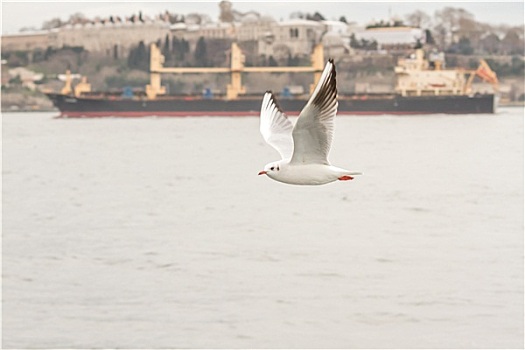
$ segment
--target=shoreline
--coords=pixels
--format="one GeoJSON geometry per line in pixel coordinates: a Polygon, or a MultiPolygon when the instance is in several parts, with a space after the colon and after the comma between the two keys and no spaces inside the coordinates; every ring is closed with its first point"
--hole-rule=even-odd
{"type": "MultiPolygon", "coordinates": [[[[43,107],[41,108],[15,108],[17,109],[3,108],[1,109],[1,113],[16,113],[39,112],[60,112],[57,108],[53,108],[43,107]]],[[[525,108],[525,101],[514,101],[510,102],[500,103],[497,106],[497,108],[525,108]]]]}

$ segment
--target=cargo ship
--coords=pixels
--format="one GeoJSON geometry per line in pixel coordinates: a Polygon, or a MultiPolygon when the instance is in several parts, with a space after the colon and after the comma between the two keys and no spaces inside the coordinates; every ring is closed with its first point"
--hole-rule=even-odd
{"type": "MultiPolygon", "coordinates": [[[[198,116],[253,116],[259,114],[263,91],[257,94],[247,94],[241,80],[241,73],[260,73],[311,72],[314,76],[313,89],[324,67],[324,58],[322,46],[317,44],[312,55],[312,66],[302,67],[244,67],[244,57],[238,46],[233,42],[231,53],[231,67],[201,68],[175,68],[163,67],[164,58],[155,44],[151,44],[150,65],[150,82],[143,91],[138,92],[128,89],[115,93],[91,91],[91,87],[85,77],[73,88],[70,73],[66,74],[66,84],[60,93],[46,93],[60,113],[60,117],[143,117],[148,116],[171,117],[198,116]],[[227,73],[231,75],[231,83],[227,85],[226,94],[214,95],[208,91],[200,95],[169,95],[161,84],[161,74],[168,73],[182,74],[187,73],[227,73]]],[[[348,94],[340,93],[338,97],[339,104],[338,111],[340,115],[429,114],[439,113],[450,114],[495,113],[496,105],[494,93],[472,94],[472,81],[476,76],[487,82],[491,83],[496,91],[498,82],[496,75],[483,59],[476,70],[444,69],[444,56],[438,54],[430,55],[426,60],[423,50],[417,49],[410,57],[399,60],[395,70],[397,81],[395,92],[379,94],[348,94]]],[[[294,95],[289,93],[282,93],[277,97],[282,108],[290,115],[298,115],[308,100],[309,94],[294,95]]]]}

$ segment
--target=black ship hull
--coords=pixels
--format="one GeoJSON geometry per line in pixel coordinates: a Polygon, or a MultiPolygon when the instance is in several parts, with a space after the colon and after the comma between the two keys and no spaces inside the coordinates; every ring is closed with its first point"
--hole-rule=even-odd
{"type": "MultiPolygon", "coordinates": [[[[160,97],[154,100],[149,100],[143,97],[123,98],[119,96],[75,97],[68,95],[47,93],[55,107],[59,109],[62,117],[140,117],[149,116],[172,117],[195,116],[251,116],[259,114],[262,97],[244,98],[233,100],[227,100],[215,98],[167,96],[160,97]]],[[[342,96],[338,98],[339,103],[338,114],[342,115],[427,114],[458,114],[495,113],[495,100],[493,94],[488,94],[469,96],[464,95],[444,96],[404,96],[391,94],[389,95],[362,95],[342,96]]],[[[298,115],[306,103],[307,99],[291,98],[280,98],[279,102],[283,110],[290,115],[298,115]]]]}

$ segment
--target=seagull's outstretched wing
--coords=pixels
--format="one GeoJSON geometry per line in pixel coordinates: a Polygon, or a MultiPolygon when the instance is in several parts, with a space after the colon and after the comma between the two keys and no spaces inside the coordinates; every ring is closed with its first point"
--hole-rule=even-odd
{"type": "Polygon", "coordinates": [[[277,104],[274,95],[269,91],[267,91],[263,98],[260,117],[260,131],[265,141],[277,150],[283,159],[290,159],[292,155],[294,146],[293,144],[292,133],[293,125],[277,104]]]}
{"type": "Polygon", "coordinates": [[[308,163],[329,164],[328,158],[328,154],[330,150],[334,131],[334,118],[337,112],[338,103],[337,101],[336,72],[334,63],[331,58],[326,65],[319,81],[312,95],[306,105],[301,112],[293,131],[294,152],[290,163],[308,163]]]}

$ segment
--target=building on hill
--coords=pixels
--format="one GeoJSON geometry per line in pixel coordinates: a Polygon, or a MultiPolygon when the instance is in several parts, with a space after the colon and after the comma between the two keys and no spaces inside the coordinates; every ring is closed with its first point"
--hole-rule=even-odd
{"type": "Polygon", "coordinates": [[[239,42],[264,40],[269,36],[273,34],[272,30],[278,23],[272,17],[268,16],[257,17],[255,16],[246,16],[241,22],[237,22],[236,29],[236,38],[239,42]]]}
{"type": "MultiPolygon", "coordinates": [[[[207,17],[195,13],[184,16],[174,15],[167,12],[152,18],[140,14],[122,18],[117,16],[90,19],[78,18],[53,30],[2,36],[2,51],[32,51],[36,49],[58,49],[64,47],[81,47],[87,51],[117,58],[127,57],[132,48],[142,41],[147,45],[156,42],[166,43],[166,38],[171,45],[175,39],[186,41],[192,53],[201,37],[212,47],[221,48],[227,43],[235,41],[244,49],[248,64],[264,64],[270,62],[282,64],[298,64],[298,60],[308,58],[317,43],[322,42],[328,56],[337,57],[348,54],[350,50],[350,25],[337,21],[317,21],[305,19],[295,19],[277,22],[274,18],[253,12],[241,13],[233,10],[230,2],[222,1],[219,5],[222,10],[219,22],[211,22],[207,17]]],[[[209,58],[208,62],[214,62],[216,57],[209,58]]]]}
{"type": "Polygon", "coordinates": [[[123,20],[118,17],[107,20],[96,19],[92,21],[85,21],[67,25],[47,31],[25,32],[2,36],[2,51],[32,51],[36,49],[71,47],[82,47],[88,51],[116,56],[127,55],[131,47],[136,46],[139,41],[149,43],[164,39],[166,35],[170,35],[170,27],[168,22],[160,18],[150,19],[133,16],[123,20]]]}
{"type": "MultiPolygon", "coordinates": [[[[34,72],[24,67],[16,67],[8,70],[8,74],[10,79],[18,79],[20,84],[24,87],[34,91],[36,88],[35,82],[37,82],[43,79],[44,74],[34,72]]],[[[5,84],[8,85],[10,84],[5,84]]]]}
{"type": "Polygon", "coordinates": [[[353,50],[350,46],[350,39],[352,34],[355,30],[355,23],[348,24],[340,21],[330,21],[326,20],[320,22],[326,27],[321,38],[324,49],[324,53],[326,57],[338,58],[349,54],[353,52],[353,50]]]}
{"type": "Polygon", "coordinates": [[[56,41],[57,47],[70,46],[81,46],[87,51],[103,53],[109,56],[113,55],[121,57],[126,56],[131,48],[141,41],[147,43],[162,40],[170,33],[169,22],[158,20],[140,21],[135,21],[97,22],[84,24],[68,25],[62,27],[58,33],[56,41]]]}
{"type": "Polygon", "coordinates": [[[373,41],[377,42],[379,50],[394,51],[413,49],[418,42],[425,43],[426,39],[425,31],[419,28],[400,26],[396,27],[390,26],[392,27],[375,27],[369,28],[363,31],[357,31],[355,34],[356,39],[359,40],[373,41]]]}
{"type": "Polygon", "coordinates": [[[235,26],[231,23],[208,23],[200,25],[194,24],[187,25],[178,23],[170,27],[170,36],[186,40],[189,44],[190,51],[194,51],[198,41],[202,36],[207,42],[216,41],[231,41],[235,40],[235,26]]]}
{"type": "Polygon", "coordinates": [[[319,42],[324,30],[323,24],[317,21],[298,19],[279,22],[271,27],[271,31],[267,31],[264,36],[258,39],[259,47],[259,54],[273,57],[277,60],[282,60],[290,57],[296,57],[309,56],[315,44],[319,42]]]}
{"type": "Polygon", "coordinates": [[[50,31],[22,32],[14,34],[2,35],[1,46],[2,51],[6,52],[9,51],[32,51],[36,49],[40,49],[44,50],[48,47],[55,47],[55,42],[54,41],[59,30],[55,29],[50,31]]]}
{"type": "Polygon", "coordinates": [[[239,22],[228,22],[212,23],[201,25],[190,25],[179,23],[172,25],[170,29],[171,36],[188,41],[192,50],[195,46],[197,41],[202,37],[208,42],[215,40],[226,40],[238,42],[243,49],[248,62],[257,62],[259,56],[272,57],[282,63],[292,57],[306,57],[310,55],[314,46],[320,41],[323,34],[326,30],[326,26],[318,21],[300,19],[278,22],[268,16],[247,15],[239,22]]]}

